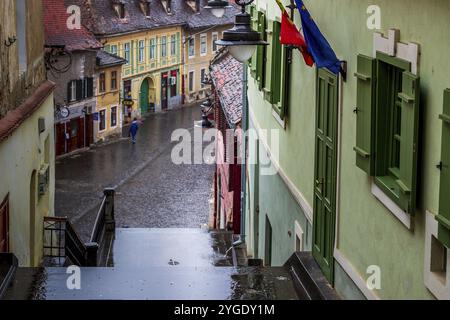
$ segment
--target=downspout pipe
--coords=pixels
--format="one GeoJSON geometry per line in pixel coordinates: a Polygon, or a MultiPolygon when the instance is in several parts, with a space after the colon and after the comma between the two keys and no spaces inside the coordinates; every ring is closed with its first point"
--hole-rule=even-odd
{"type": "Polygon", "coordinates": [[[240,214],[241,212],[240,221],[240,235],[239,240],[233,243],[233,247],[238,247],[246,245],[246,227],[245,223],[246,219],[246,201],[247,197],[246,190],[246,183],[247,175],[246,177],[247,155],[247,145],[246,132],[248,131],[249,123],[249,116],[248,118],[249,111],[247,91],[248,89],[248,66],[245,62],[243,65],[243,76],[242,115],[242,129],[243,133],[242,140],[242,152],[241,179],[241,197],[240,214]]]}

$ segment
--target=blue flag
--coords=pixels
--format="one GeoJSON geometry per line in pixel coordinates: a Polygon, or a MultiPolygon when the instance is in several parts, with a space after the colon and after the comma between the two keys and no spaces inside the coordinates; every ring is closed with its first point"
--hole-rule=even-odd
{"type": "Polygon", "coordinates": [[[306,8],[302,0],[295,0],[298,9],[300,13],[303,29],[304,36],[308,49],[316,64],[317,68],[327,68],[335,74],[339,74],[341,67],[341,61],[337,57],[327,40],[322,34],[306,8]]]}

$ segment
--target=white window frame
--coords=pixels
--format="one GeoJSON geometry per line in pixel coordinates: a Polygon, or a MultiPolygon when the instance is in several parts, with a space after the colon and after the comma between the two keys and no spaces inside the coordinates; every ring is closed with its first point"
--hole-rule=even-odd
{"type": "Polygon", "coordinates": [[[215,41],[219,40],[219,33],[217,32],[213,32],[212,34],[212,38],[211,49],[212,53],[216,53],[217,51],[217,47],[219,46],[215,45],[215,41]],[[216,50],[213,49],[216,48],[216,50]]]}
{"type": "Polygon", "coordinates": [[[138,45],[138,62],[140,63],[144,63],[145,61],[145,40],[139,40],[138,45]]]}
{"type": "Polygon", "coordinates": [[[162,58],[166,58],[168,56],[167,47],[167,36],[162,36],[161,39],[161,56],[162,58]],[[165,39],[165,42],[163,42],[163,39],[165,39]]]}
{"type": "Polygon", "coordinates": [[[195,49],[196,43],[196,37],[195,35],[188,37],[188,55],[189,59],[191,59],[195,57],[196,47],[195,49]],[[192,48],[193,46],[192,55],[191,53],[191,49],[190,51],[191,45],[191,40],[193,43],[192,48]]]}
{"type": "Polygon", "coordinates": [[[99,133],[105,132],[106,131],[108,126],[107,125],[108,113],[106,108],[102,109],[100,109],[99,112],[98,130],[99,133]],[[101,112],[104,111],[105,113],[105,127],[102,131],[100,128],[101,120],[101,112]]]}
{"type": "Polygon", "coordinates": [[[177,54],[177,38],[176,34],[172,34],[170,37],[170,55],[172,56],[176,56],[177,54]]]}
{"type": "Polygon", "coordinates": [[[200,37],[200,56],[203,57],[207,55],[208,51],[208,39],[207,34],[201,34],[200,37]],[[205,41],[203,47],[203,40],[205,41]],[[203,50],[204,48],[204,52],[203,50]]]}
{"type": "Polygon", "coordinates": [[[426,211],[425,243],[424,272],[424,281],[425,285],[436,298],[442,300],[450,300],[450,249],[447,249],[447,263],[446,278],[444,279],[439,275],[431,271],[432,253],[432,238],[438,238],[438,223],[436,219],[434,214],[429,211],[426,211]]]}
{"type": "Polygon", "coordinates": [[[206,68],[202,68],[200,72],[200,82],[202,90],[204,87],[205,89],[205,84],[204,86],[203,81],[206,77],[206,70],[207,72],[206,68]],[[204,75],[204,77],[202,80],[202,75],[204,75]]]}
{"type": "Polygon", "coordinates": [[[193,70],[191,71],[189,71],[188,76],[188,89],[189,93],[195,92],[195,71],[193,70]],[[191,82],[191,78],[190,75],[192,72],[192,82],[191,82]],[[192,90],[190,89],[191,87],[191,83],[192,83],[192,90]]]}
{"type": "Polygon", "coordinates": [[[124,43],[124,58],[127,62],[126,65],[129,65],[131,61],[130,62],[131,56],[131,45],[128,41],[127,43],[124,43]],[[128,57],[127,59],[127,55],[128,53],[128,57]]]}
{"type": "Polygon", "coordinates": [[[118,53],[118,45],[111,45],[110,49],[111,53],[112,54],[117,55],[118,53]]]}
{"type": "Polygon", "coordinates": [[[75,102],[77,99],[77,82],[76,80],[72,80],[70,83],[71,87],[71,100],[68,102],[75,102]]]}
{"type": "Polygon", "coordinates": [[[157,39],[155,38],[151,38],[149,43],[150,43],[149,55],[149,59],[152,61],[156,59],[157,53],[157,39]]]}
{"type": "Polygon", "coordinates": [[[117,128],[118,124],[118,110],[119,110],[118,106],[112,106],[110,112],[110,128],[112,129],[117,128]],[[115,107],[116,112],[115,115],[116,113],[115,121],[116,123],[113,127],[112,122],[112,118],[113,112],[112,112],[115,107]]]}

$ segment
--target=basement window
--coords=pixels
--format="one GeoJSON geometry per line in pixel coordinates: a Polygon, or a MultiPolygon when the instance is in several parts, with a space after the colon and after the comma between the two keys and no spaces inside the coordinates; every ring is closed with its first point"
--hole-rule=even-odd
{"type": "Polygon", "coordinates": [[[431,245],[431,257],[430,270],[442,284],[446,285],[447,267],[447,248],[434,236],[432,236],[431,245]]]}

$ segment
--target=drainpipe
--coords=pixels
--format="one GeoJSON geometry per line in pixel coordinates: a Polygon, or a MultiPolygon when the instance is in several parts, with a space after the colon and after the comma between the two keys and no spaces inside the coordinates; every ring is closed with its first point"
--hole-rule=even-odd
{"type": "Polygon", "coordinates": [[[239,240],[233,243],[233,247],[237,247],[245,245],[246,241],[245,219],[246,207],[246,183],[247,175],[246,177],[247,155],[247,144],[246,133],[248,130],[249,125],[248,108],[248,98],[247,94],[248,86],[247,88],[248,80],[248,66],[245,62],[243,65],[243,82],[242,119],[242,130],[243,134],[242,145],[242,149],[241,182],[241,205],[240,212],[241,210],[240,236],[239,240]]]}

